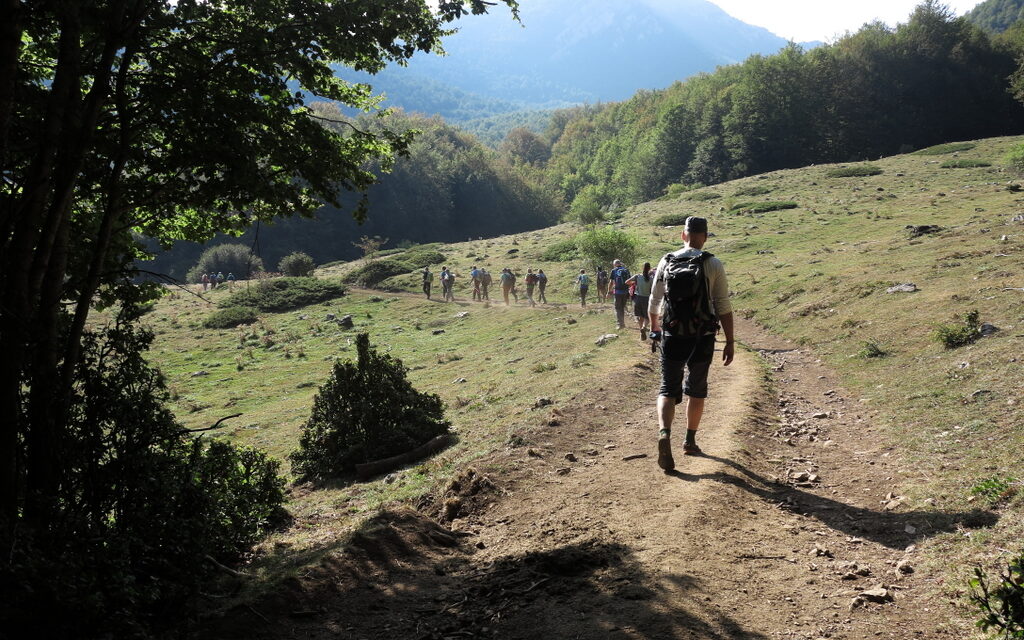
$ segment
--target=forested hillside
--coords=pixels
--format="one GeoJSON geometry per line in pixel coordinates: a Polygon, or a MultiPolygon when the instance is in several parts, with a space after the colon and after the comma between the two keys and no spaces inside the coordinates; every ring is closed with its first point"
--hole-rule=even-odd
{"type": "Polygon", "coordinates": [[[568,202],[580,195],[608,206],[638,203],[661,195],[672,183],[709,184],[763,172],[818,163],[860,160],[911,150],[941,142],[1024,132],[1024,110],[1007,91],[1007,79],[1017,67],[1015,50],[1007,43],[996,43],[966,19],[955,19],[944,6],[928,1],[917,8],[906,24],[893,29],[876,22],[832,44],[806,52],[794,44],[773,56],[753,56],[742,64],[700,75],[657,92],[640,92],[628,101],[558,113],[547,136],[552,152],[546,167],[549,184],[561,190],[568,202]]]}
{"type": "Polygon", "coordinates": [[[965,17],[971,22],[990,33],[1002,33],[1024,16],[1024,0],[986,0],[967,13],[965,17]]]}
{"type": "MultiPolygon", "coordinates": [[[[383,121],[371,116],[355,120],[356,127],[373,132],[386,126],[393,131],[414,128],[421,132],[411,145],[408,157],[398,159],[393,170],[368,190],[370,217],[362,226],[349,214],[357,196],[349,195],[343,212],[327,205],[312,218],[290,218],[244,232],[240,242],[254,246],[267,268],[274,271],[281,257],[300,249],[320,263],[358,257],[361,251],[351,243],[361,236],[379,235],[390,240],[385,246],[499,235],[544,227],[558,221],[564,205],[538,188],[539,178],[531,178],[532,167],[513,163],[442,120],[399,112],[383,121]]],[[[172,251],[158,254],[156,259],[144,265],[146,270],[182,279],[204,248],[196,243],[178,242],[172,251]]],[[[340,121],[327,126],[343,128],[341,113],[329,103],[319,103],[316,107],[322,117],[340,121]]],[[[211,244],[240,240],[220,235],[211,244]]]]}

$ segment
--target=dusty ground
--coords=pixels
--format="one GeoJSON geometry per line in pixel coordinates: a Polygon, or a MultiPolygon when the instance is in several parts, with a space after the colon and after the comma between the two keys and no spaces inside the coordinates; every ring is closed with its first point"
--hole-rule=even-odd
{"type": "Polygon", "coordinates": [[[988,524],[986,513],[906,512],[898,499],[901,463],[896,450],[883,441],[856,397],[850,397],[810,352],[768,335],[749,323],[740,323],[737,336],[748,348],[730,368],[713,367],[711,398],[698,440],[706,454],[699,458],[676,455],[677,471],[666,475],[655,464],[657,361],[638,343],[637,359],[567,405],[537,408],[535,425],[521,432],[521,441],[477,465],[476,475],[419,508],[382,514],[356,535],[351,545],[275,594],[204,624],[203,638],[523,638],[691,638],[712,639],[951,638],[963,636],[946,628],[951,608],[935,595],[936,578],[916,569],[914,544],[934,533],[988,524]]]}

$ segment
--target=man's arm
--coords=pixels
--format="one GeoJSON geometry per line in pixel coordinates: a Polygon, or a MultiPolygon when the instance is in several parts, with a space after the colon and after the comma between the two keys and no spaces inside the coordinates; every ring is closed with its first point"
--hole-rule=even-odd
{"type": "Polygon", "coordinates": [[[732,311],[720,316],[719,319],[726,338],[726,342],[723,348],[723,360],[724,366],[728,366],[733,361],[735,352],[734,333],[734,317],[732,311]]]}

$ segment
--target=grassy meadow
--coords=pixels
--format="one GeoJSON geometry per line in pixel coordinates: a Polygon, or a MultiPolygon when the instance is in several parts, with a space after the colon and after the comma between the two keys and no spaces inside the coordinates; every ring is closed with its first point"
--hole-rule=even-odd
{"type": "MultiPolygon", "coordinates": [[[[1005,513],[996,526],[982,532],[945,534],[926,543],[934,563],[958,567],[948,589],[957,593],[974,563],[989,565],[1024,540],[1024,492],[1015,491],[1024,477],[1024,217],[1024,192],[1016,191],[1002,158],[1022,137],[974,141],[875,161],[780,171],[696,190],[670,189],[669,196],[622,211],[611,223],[644,239],[651,263],[678,245],[679,227],[665,226],[695,213],[709,218],[713,235],[706,248],[725,261],[737,312],[812,349],[838,371],[906,461],[899,483],[914,509],[958,510],[980,502],[1005,513]],[[999,330],[967,346],[947,350],[933,336],[939,325],[956,325],[972,310],[999,330]],[[889,286],[913,282],[914,293],[886,293],[889,286]]],[[[456,467],[507,445],[521,425],[540,424],[548,415],[531,407],[539,395],[561,401],[582,392],[601,396],[596,387],[616,369],[632,366],[643,353],[634,331],[600,348],[593,341],[616,326],[609,305],[583,312],[578,305],[540,307],[468,304],[470,266],[485,266],[496,277],[506,265],[524,276],[527,267],[543,268],[549,277],[548,298],[554,303],[572,303],[572,279],[585,262],[562,251],[560,261],[550,247],[570,239],[580,228],[566,223],[546,230],[437,247],[459,276],[456,305],[393,292],[418,292],[420,280],[415,272],[386,279],[378,292],[357,290],[326,303],[276,314],[262,314],[256,324],[229,330],[202,329],[201,322],[227,290],[211,291],[208,302],[182,292],[167,296],[146,319],[158,334],[150,357],[167,375],[179,420],[197,429],[233,413],[243,413],[212,434],[264,448],[282,460],[294,448],[317,386],[325,380],[334,359],[354,357],[353,331],[369,331],[372,344],[403,359],[417,388],[442,395],[461,442],[454,449],[385,481],[292,490],[296,526],[274,537],[273,549],[324,548],[381,504],[419,496],[447,478],[456,467]],[[345,330],[324,319],[328,313],[354,316],[355,330],[345,330]]],[[[360,262],[321,268],[319,277],[345,277],[360,262]]],[[[501,297],[496,283],[491,290],[492,304],[501,297]]]]}

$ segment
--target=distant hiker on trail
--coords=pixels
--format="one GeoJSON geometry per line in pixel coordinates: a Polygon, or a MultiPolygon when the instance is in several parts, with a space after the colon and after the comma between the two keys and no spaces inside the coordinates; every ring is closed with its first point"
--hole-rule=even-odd
{"type": "Polygon", "coordinates": [[[472,280],[473,285],[472,300],[477,301],[482,300],[481,289],[481,271],[474,265],[469,273],[472,280]]]}
{"type": "Polygon", "coordinates": [[[209,275],[207,273],[203,273],[201,278],[201,282],[203,287],[203,292],[207,291],[209,287],[210,281],[209,275]]]}
{"type": "Polygon", "coordinates": [[[596,275],[597,295],[598,302],[604,302],[607,300],[609,279],[607,272],[604,271],[603,267],[598,267],[596,275]]]}
{"type": "Polygon", "coordinates": [[[431,298],[431,291],[432,283],[434,276],[432,272],[430,272],[429,267],[425,267],[422,274],[422,289],[426,296],[428,300],[431,298]]]}
{"type": "Polygon", "coordinates": [[[651,292],[653,281],[653,275],[651,272],[651,264],[648,262],[644,263],[642,272],[632,276],[628,281],[635,294],[633,297],[633,310],[636,321],[640,329],[641,340],[646,340],[648,333],[649,311],[649,297],[651,292]]]}
{"type": "Polygon", "coordinates": [[[216,276],[216,282],[218,286],[224,282],[225,278],[222,272],[218,272],[216,276]]]}
{"type": "Polygon", "coordinates": [[[515,277],[508,268],[503,268],[500,278],[504,300],[507,307],[510,304],[509,299],[509,293],[513,290],[515,282],[515,277]]]}
{"type": "Polygon", "coordinates": [[[538,269],[537,276],[538,301],[547,304],[547,301],[545,291],[548,279],[546,275],[542,269],[538,269]]]}
{"type": "Polygon", "coordinates": [[[456,273],[452,270],[448,270],[448,279],[447,296],[446,300],[453,302],[455,301],[454,290],[456,279],[456,273]]]}
{"type": "Polygon", "coordinates": [[[579,274],[576,279],[576,285],[582,307],[586,308],[586,299],[590,281],[589,277],[586,273],[585,269],[581,269],[579,274]]]}
{"type": "Polygon", "coordinates": [[[451,276],[446,266],[442,266],[439,278],[442,286],[443,301],[447,301],[450,295],[449,291],[452,284],[451,276]]]}
{"type": "Polygon", "coordinates": [[[610,274],[610,283],[609,287],[614,295],[617,324],[618,329],[625,329],[625,310],[629,300],[629,286],[627,282],[630,277],[629,271],[623,264],[621,260],[616,259],[613,263],[613,268],[610,274]]]}
{"type": "Polygon", "coordinates": [[[229,287],[229,289],[233,289],[233,285],[235,281],[235,276],[234,278],[233,272],[229,272],[226,279],[228,283],[229,287]]]}
{"type": "Polygon", "coordinates": [[[687,395],[686,412],[687,433],[683,451],[687,455],[700,455],[701,451],[695,440],[708,392],[707,376],[714,354],[716,333],[721,326],[726,338],[722,358],[727,367],[734,359],[734,335],[733,316],[724,266],[719,259],[702,250],[708,238],[707,219],[689,216],[682,232],[683,248],[662,258],[655,272],[649,306],[652,349],[660,342],[662,379],[657,405],[659,420],[658,465],[667,472],[674,468],[670,439],[676,404],[681,403],[683,395],[687,395]]]}
{"type": "Polygon", "coordinates": [[[492,276],[485,269],[481,269],[481,274],[480,278],[481,284],[481,299],[489,301],[489,288],[492,283],[492,276]]]}
{"type": "Polygon", "coordinates": [[[528,302],[531,307],[535,306],[533,295],[534,290],[537,283],[537,277],[533,272],[531,267],[527,272],[525,279],[526,287],[526,293],[528,302]]]}

